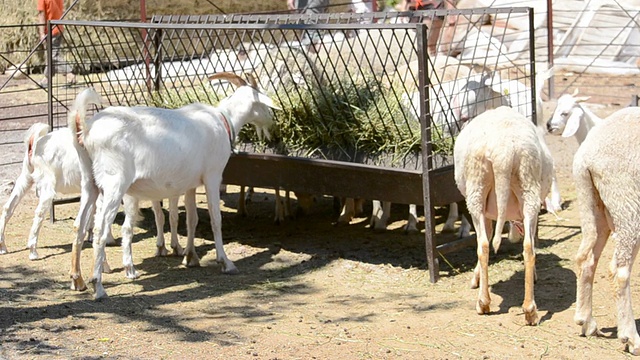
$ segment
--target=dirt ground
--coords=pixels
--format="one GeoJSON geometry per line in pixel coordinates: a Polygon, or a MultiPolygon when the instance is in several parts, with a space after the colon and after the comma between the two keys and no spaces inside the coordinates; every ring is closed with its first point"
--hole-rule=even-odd
{"type": "MultiPolygon", "coordinates": [[[[136,231],[133,246],[135,266],[142,276],[134,281],[126,279],[121,267],[121,248],[109,246],[107,255],[114,272],[103,277],[108,299],[95,302],[90,291],[77,293],[69,289],[70,250],[77,204],[57,206],[55,223],[45,222],[40,235],[39,260],[29,261],[25,246],[36,202],[33,192],[24,200],[9,223],[6,235],[10,253],[0,257],[0,359],[359,359],[621,359],[629,356],[616,338],[615,304],[606,266],[612,250],[608,245],[594,285],[594,314],[606,337],[583,338],[573,320],[575,297],[575,276],[573,258],[581,239],[570,167],[577,145],[574,138],[547,137],[555,159],[566,209],[558,220],[551,214],[541,214],[535,295],[541,321],[538,327],[525,326],[522,310],[524,272],[520,245],[507,243],[490,259],[491,314],[479,317],[474,310],[477,291],[468,287],[476,257],[474,247],[441,257],[441,280],[434,284],[429,281],[423,235],[405,235],[402,231],[407,206],[395,206],[391,229],[381,234],[370,231],[367,218],[358,218],[348,226],[336,227],[332,198],[320,197],[309,215],[277,225],[273,224],[273,193],[260,189],[249,206],[249,218],[236,216],[237,188],[232,186],[223,198],[223,233],[226,252],[240,270],[240,275],[222,275],[216,260],[204,197],[200,195],[196,245],[202,267],[185,268],[178,257],[155,257],[155,225],[147,203],[142,210],[143,220],[136,231]]],[[[90,274],[92,251],[87,243],[81,260],[85,278],[90,274]]],[[[183,245],[186,235],[182,211],[179,230],[183,245]]],[[[637,282],[632,283],[632,296],[637,300],[640,291],[637,282]]],[[[122,219],[119,215],[114,231],[117,237],[122,219]]]]}

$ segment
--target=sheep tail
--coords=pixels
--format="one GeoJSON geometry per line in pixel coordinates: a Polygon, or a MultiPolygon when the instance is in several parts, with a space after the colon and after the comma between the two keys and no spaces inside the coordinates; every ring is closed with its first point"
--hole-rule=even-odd
{"type": "Polygon", "coordinates": [[[508,201],[511,194],[511,176],[515,159],[511,158],[501,164],[495,162],[493,167],[494,173],[494,189],[496,197],[496,209],[497,213],[496,220],[496,226],[494,230],[494,236],[492,241],[492,245],[495,253],[497,253],[501,244],[502,236],[502,230],[506,221],[506,217],[508,205],[508,201]]]}
{"type": "Polygon", "coordinates": [[[68,114],[68,125],[74,135],[75,133],[74,139],[79,145],[83,145],[83,134],[87,127],[86,120],[86,114],[89,104],[100,105],[102,102],[101,96],[92,88],[87,88],[78,95],[73,105],[68,114]]]}
{"type": "Polygon", "coordinates": [[[33,169],[31,162],[32,162],[32,157],[35,152],[35,150],[38,140],[47,134],[50,130],[49,125],[42,123],[36,123],[29,128],[27,132],[24,140],[25,146],[25,155],[23,163],[23,167],[26,167],[27,173],[31,173],[33,169]]]}

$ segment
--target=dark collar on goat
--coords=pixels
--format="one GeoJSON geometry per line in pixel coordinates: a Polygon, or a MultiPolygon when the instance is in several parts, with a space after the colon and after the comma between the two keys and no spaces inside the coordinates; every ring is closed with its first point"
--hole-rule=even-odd
{"type": "Polygon", "coordinates": [[[229,138],[231,150],[231,153],[235,151],[234,145],[235,139],[235,130],[232,123],[230,122],[229,121],[227,116],[220,110],[219,111],[224,126],[227,131],[229,138]]]}

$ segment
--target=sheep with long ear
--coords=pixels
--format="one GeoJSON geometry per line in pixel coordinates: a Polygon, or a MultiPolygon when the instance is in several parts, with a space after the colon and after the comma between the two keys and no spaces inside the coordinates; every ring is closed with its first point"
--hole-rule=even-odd
{"type": "MultiPolygon", "coordinates": [[[[82,116],[71,124],[73,132],[81,135],[73,139],[85,149],[89,160],[81,164],[83,172],[92,172],[95,183],[84,187],[82,196],[87,198],[86,203],[94,204],[99,192],[103,194],[102,210],[96,220],[96,239],[94,243],[94,263],[93,280],[96,300],[106,296],[102,281],[101,268],[105,253],[106,230],[113,222],[122,200],[127,220],[122,226],[123,244],[130,246],[138,199],[156,200],[183,195],[187,216],[187,246],[183,263],[189,266],[199,266],[199,259],[193,246],[197,219],[195,189],[203,184],[207,193],[208,207],[216,250],[216,260],[221,264],[223,273],[238,273],[237,268],[224,252],[221,228],[220,197],[219,190],[224,169],[229,159],[238,129],[249,122],[268,137],[268,128],[273,122],[272,108],[277,108],[267,95],[250,86],[237,75],[229,73],[214,74],[210,79],[224,79],[238,85],[237,89],[229,96],[221,100],[217,107],[197,102],[178,109],[166,109],[150,107],[109,107],[89,119],[82,116]]],[[[79,246],[74,246],[72,269],[73,288],[82,289],[85,285],[81,275],[79,246]]],[[[137,274],[132,259],[124,259],[127,275],[134,278],[137,274]]],[[[81,244],[85,228],[81,226],[78,232],[75,245],[81,244]]],[[[79,215],[83,220],[88,216],[89,208],[85,206],[80,209],[79,215]]]]}

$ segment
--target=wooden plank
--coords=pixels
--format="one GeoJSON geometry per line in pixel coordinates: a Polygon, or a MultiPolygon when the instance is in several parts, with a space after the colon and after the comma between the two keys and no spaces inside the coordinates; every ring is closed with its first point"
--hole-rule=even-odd
{"type": "MultiPolygon", "coordinates": [[[[335,161],[292,157],[270,154],[238,153],[231,156],[223,174],[223,183],[230,184],[272,188],[277,186],[293,191],[317,194],[382,200],[403,204],[422,204],[422,173],[417,170],[409,170],[335,161]]],[[[451,166],[432,171],[430,175],[432,187],[433,202],[435,206],[441,206],[463,199],[453,181],[453,168],[451,166]]]]}

